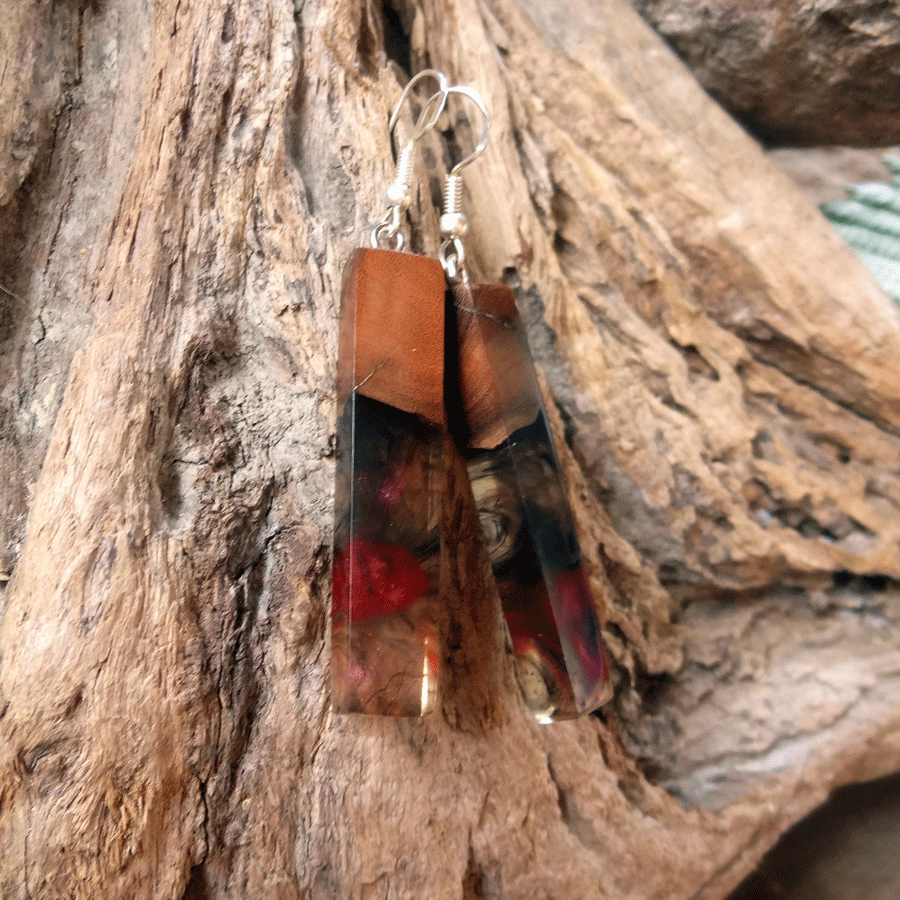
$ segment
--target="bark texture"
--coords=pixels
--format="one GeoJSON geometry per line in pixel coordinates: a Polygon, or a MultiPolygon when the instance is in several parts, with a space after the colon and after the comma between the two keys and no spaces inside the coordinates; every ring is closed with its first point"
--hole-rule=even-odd
{"type": "Polygon", "coordinates": [[[668,40],[712,95],[757,134],[776,145],[814,145],[845,144],[864,147],[883,146],[900,140],[900,12],[896,4],[879,0],[766,0],[741,4],[727,0],[633,0],[635,7],[668,40]]]}
{"type": "MultiPolygon", "coordinates": [[[[0,109],[19,111],[36,96],[44,117],[0,116],[4,213],[0,222],[0,515],[4,579],[0,638],[0,890],[4,898],[557,898],[723,899],[783,831],[841,784],[900,770],[900,376],[900,314],[830,227],[709,97],[624,0],[411,2],[387,9],[360,1],[229,0],[18,4],[19,54],[3,58],[0,109]],[[342,265],[376,220],[392,164],[386,121],[403,81],[385,46],[417,69],[429,63],[480,89],[495,119],[491,147],[466,174],[473,278],[512,284],[529,327],[615,669],[616,699],[605,714],[545,728],[533,724],[515,693],[473,503],[461,463],[450,468],[445,505],[449,670],[437,713],[421,722],[334,716],[329,705],[327,671],[337,314],[342,265]]],[[[433,252],[437,230],[430,194],[447,159],[433,142],[414,220],[415,246],[433,252]]],[[[471,137],[456,107],[447,136],[464,147],[471,137]]]]}

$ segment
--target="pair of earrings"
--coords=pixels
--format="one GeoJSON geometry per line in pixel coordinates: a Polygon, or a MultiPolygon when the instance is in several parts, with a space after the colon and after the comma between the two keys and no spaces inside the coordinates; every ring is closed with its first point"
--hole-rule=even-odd
{"type": "Polygon", "coordinates": [[[445,438],[449,429],[465,459],[512,646],[517,678],[527,705],[540,721],[568,718],[598,708],[611,693],[595,613],[583,569],[581,553],[515,297],[506,285],[470,284],[465,264],[461,170],[484,150],[491,124],[482,99],[471,87],[450,86],[442,73],[426,69],[409,82],[389,122],[392,130],[408,93],[424,77],[436,78],[440,89],[425,103],[410,140],[401,151],[384,218],[373,229],[370,248],[357,249],[347,265],[342,299],[338,381],[337,465],[332,618],[333,703],[336,711],[405,716],[423,715],[434,707],[441,666],[440,550],[445,438]],[[437,122],[452,93],[473,100],[484,120],[484,134],[474,152],[450,170],[441,227],[443,241],[438,260],[403,252],[402,217],[410,202],[414,147],[437,122]],[[461,412],[448,422],[447,408],[461,412]],[[445,326],[456,331],[445,343],[445,326]],[[457,375],[450,384],[444,370],[457,375]]]}

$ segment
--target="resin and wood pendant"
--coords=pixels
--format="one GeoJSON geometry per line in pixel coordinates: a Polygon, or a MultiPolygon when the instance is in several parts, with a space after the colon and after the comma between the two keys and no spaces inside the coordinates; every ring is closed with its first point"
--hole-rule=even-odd
{"type": "Polygon", "coordinates": [[[512,290],[502,285],[472,285],[465,283],[453,287],[458,341],[458,375],[465,426],[457,441],[465,448],[468,472],[514,652],[516,674],[527,705],[541,722],[567,718],[596,709],[609,698],[611,690],[594,607],[583,568],[581,552],[540,395],[534,367],[512,290]]]}
{"type": "Polygon", "coordinates": [[[443,396],[445,301],[443,269],[436,260],[389,250],[359,249],[348,263],[342,299],[338,383],[337,463],[332,620],[333,705],[336,711],[405,716],[422,715],[433,707],[440,659],[438,618],[441,498],[443,487],[443,442],[446,429],[443,396]]]}

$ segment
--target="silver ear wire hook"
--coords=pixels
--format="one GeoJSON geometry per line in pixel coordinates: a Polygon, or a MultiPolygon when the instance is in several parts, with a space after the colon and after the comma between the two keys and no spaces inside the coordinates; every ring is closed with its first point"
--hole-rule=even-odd
{"type": "Polygon", "coordinates": [[[439,90],[428,101],[420,114],[412,140],[417,140],[436,124],[445,107],[450,90],[448,79],[444,73],[434,69],[424,69],[415,75],[406,85],[393,111],[389,121],[389,129],[393,132],[403,105],[409,95],[419,81],[427,77],[432,77],[438,82],[439,90]]]}
{"type": "Polygon", "coordinates": [[[412,194],[411,188],[414,169],[414,150],[416,142],[435,125],[445,107],[450,88],[446,75],[438,70],[424,69],[411,79],[402,92],[389,120],[389,125],[392,135],[403,105],[417,83],[424,78],[431,77],[438,81],[439,90],[428,99],[418,117],[412,137],[405,145],[399,155],[394,179],[386,192],[387,209],[381,220],[372,230],[370,240],[372,247],[378,248],[382,242],[393,242],[392,250],[403,250],[405,239],[400,230],[403,212],[410,206],[412,194]]]}
{"type": "Polygon", "coordinates": [[[451,175],[456,175],[463,169],[475,161],[486,149],[490,135],[491,123],[490,117],[481,95],[472,87],[457,85],[448,88],[448,94],[460,94],[467,97],[475,103],[481,113],[483,121],[483,132],[480,140],[473,152],[453,166],[450,172],[451,175]]]}
{"type": "Polygon", "coordinates": [[[484,126],[482,136],[474,151],[453,166],[446,179],[444,209],[440,219],[442,242],[438,255],[444,270],[451,282],[458,280],[468,283],[468,274],[465,264],[465,250],[462,241],[468,230],[468,222],[462,211],[462,179],[459,173],[478,158],[484,151],[488,142],[491,125],[490,117],[482,98],[475,89],[465,86],[451,86],[447,94],[454,93],[461,94],[474,102],[482,115],[484,126]]]}

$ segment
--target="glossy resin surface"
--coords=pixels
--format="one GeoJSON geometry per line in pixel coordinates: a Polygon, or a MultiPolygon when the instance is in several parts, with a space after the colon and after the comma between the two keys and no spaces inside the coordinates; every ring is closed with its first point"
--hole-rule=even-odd
{"type": "Polygon", "coordinates": [[[518,680],[529,707],[540,721],[568,718],[597,708],[610,697],[608,671],[600,642],[597,616],[584,571],[582,556],[525,336],[512,291],[501,285],[463,285],[458,285],[453,292],[457,320],[459,381],[466,426],[460,440],[465,445],[468,471],[512,643],[518,680]]]}
{"type": "Polygon", "coordinates": [[[332,633],[333,704],[337,711],[408,716],[425,714],[433,707],[440,661],[438,615],[441,496],[443,487],[443,366],[444,290],[443,273],[437,261],[385,250],[358,250],[349,264],[343,291],[338,387],[336,511],[333,574],[332,633]]]}

